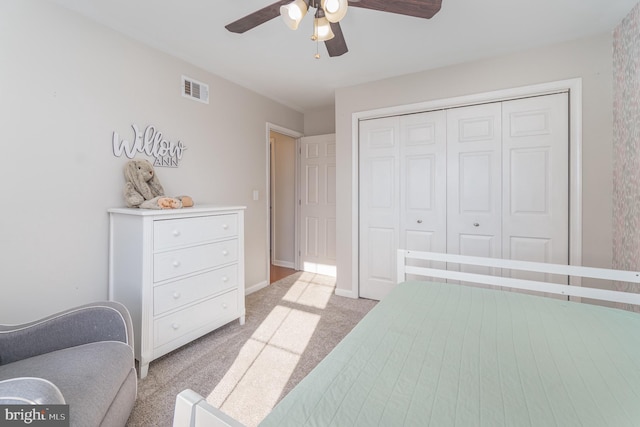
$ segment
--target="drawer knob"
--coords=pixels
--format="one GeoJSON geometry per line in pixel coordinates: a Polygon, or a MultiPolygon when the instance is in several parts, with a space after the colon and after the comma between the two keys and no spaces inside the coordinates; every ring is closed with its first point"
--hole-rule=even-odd
{"type": "Polygon", "coordinates": [[[173,262],[172,265],[177,268],[178,267],[181,265],[180,261],[177,260],[173,262]]]}
{"type": "Polygon", "coordinates": [[[223,276],[222,279],[223,282],[227,282],[229,280],[228,277],[229,276],[223,276]]]}
{"type": "Polygon", "coordinates": [[[181,296],[182,295],[178,292],[174,292],[173,294],[173,298],[175,299],[179,299],[181,296]]]}
{"type": "Polygon", "coordinates": [[[177,238],[181,234],[179,230],[174,230],[172,233],[174,237],[175,235],[177,238]]]}
{"type": "Polygon", "coordinates": [[[225,231],[226,230],[228,229],[228,225],[227,224],[223,224],[222,227],[225,231]]]}
{"type": "Polygon", "coordinates": [[[227,256],[229,252],[226,250],[222,250],[222,252],[223,256],[227,256]]]}
{"type": "Polygon", "coordinates": [[[223,309],[227,309],[228,308],[228,304],[227,303],[223,303],[222,305],[223,309]]]}
{"type": "Polygon", "coordinates": [[[170,326],[175,330],[179,329],[180,325],[176,323],[174,323],[170,326]]]}

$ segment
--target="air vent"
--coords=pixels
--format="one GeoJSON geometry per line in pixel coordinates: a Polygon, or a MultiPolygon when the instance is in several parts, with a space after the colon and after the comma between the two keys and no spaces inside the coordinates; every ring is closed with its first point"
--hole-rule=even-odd
{"type": "Polygon", "coordinates": [[[202,102],[208,104],[209,102],[209,89],[208,85],[197,81],[188,77],[182,75],[182,95],[188,98],[202,102]]]}

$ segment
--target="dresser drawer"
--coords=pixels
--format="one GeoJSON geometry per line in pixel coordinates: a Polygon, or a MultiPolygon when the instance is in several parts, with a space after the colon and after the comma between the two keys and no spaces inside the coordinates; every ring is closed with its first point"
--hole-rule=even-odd
{"type": "Polygon", "coordinates": [[[225,264],[236,262],[238,259],[238,239],[231,240],[196,246],[188,248],[159,253],[154,255],[153,269],[154,273],[154,282],[157,282],[212,268],[225,264]]]}
{"type": "Polygon", "coordinates": [[[221,292],[238,286],[238,265],[234,264],[229,266],[187,278],[154,287],[154,315],[159,315],[168,311],[199,300],[221,292]]]}
{"type": "Polygon", "coordinates": [[[202,243],[219,239],[237,236],[238,232],[238,216],[234,214],[197,217],[191,218],[159,220],[154,221],[154,251],[159,251],[179,247],[202,243]]]}
{"type": "Polygon", "coordinates": [[[217,297],[207,300],[178,312],[165,316],[154,321],[154,347],[159,347],[183,336],[199,328],[215,322],[233,318],[238,315],[238,290],[234,290],[217,297]]]}

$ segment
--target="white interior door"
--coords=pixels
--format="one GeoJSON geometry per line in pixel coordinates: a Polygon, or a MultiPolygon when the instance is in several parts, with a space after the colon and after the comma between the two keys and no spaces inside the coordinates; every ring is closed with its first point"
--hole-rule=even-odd
{"type": "MultiPolygon", "coordinates": [[[[568,93],[561,93],[504,102],[502,109],[503,132],[502,145],[504,164],[502,179],[503,183],[503,221],[502,234],[503,258],[563,264],[569,264],[569,202],[568,198],[569,169],[568,93]]],[[[566,283],[567,277],[551,277],[540,274],[530,274],[517,273],[519,278],[566,283]]]]}
{"type": "Polygon", "coordinates": [[[300,268],[305,271],[328,275],[335,277],[336,273],[336,178],[335,155],[335,134],[308,137],[303,137],[300,141],[300,222],[300,268]]]}
{"type": "Polygon", "coordinates": [[[365,190],[360,192],[360,296],[381,300],[396,284],[396,250],[401,247],[413,250],[432,251],[446,251],[446,180],[442,179],[446,172],[446,115],[443,110],[360,122],[361,178],[365,190]]]}
{"type": "MultiPolygon", "coordinates": [[[[402,116],[399,118],[400,132],[400,163],[399,167],[400,179],[400,217],[399,248],[422,251],[446,252],[446,226],[447,222],[446,197],[446,180],[441,178],[446,176],[446,112],[442,110],[402,116]]],[[[409,264],[432,268],[429,261],[412,260],[409,264]]],[[[408,281],[412,279],[411,275],[407,277],[408,281]]]]}
{"type": "MultiPolygon", "coordinates": [[[[501,124],[501,103],[488,104],[450,109],[447,113],[447,253],[500,258],[502,254],[501,222],[502,210],[502,189],[501,185],[502,159],[501,141],[502,137],[501,124]]],[[[464,266],[463,271],[487,274],[498,274],[497,270],[484,267],[464,266]]],[[[457,265],[448,268],[457,269],[457,265]]]]}
{"type": "MultiPolygon", "coordinates": [[[[568,264],[569,220],[569,173],[568,94],[563,93],[424,113],[360,121],[359,133],[360,185],[359,198],[360,238],[359,293],[362,297],[381,299],[395,286],[395,255],[398,248],[454,253],[466,255],[561,263],[568,264]]],[[[493,269],[482,274],[511,275],[508,271],[493,269]]],[[[566,277],[537,278],[563,282],[566,277]]],[[[479,267],[466,266],[464,271],[477,272],[479,267]]]]}
{"type": "Polygon", "coordinates": [[[398,246],[400,221],[399,214],[400,203],[399,188],[399,139],[400,133],[398,117],[392,117],[360,122],[360,157],[361,161],[360,178],[361,185],[359,206],[360,260],[359,270],[360,282],[360,297],[380,299],[396,285],[395,276],[396,250],[398,246]]]}

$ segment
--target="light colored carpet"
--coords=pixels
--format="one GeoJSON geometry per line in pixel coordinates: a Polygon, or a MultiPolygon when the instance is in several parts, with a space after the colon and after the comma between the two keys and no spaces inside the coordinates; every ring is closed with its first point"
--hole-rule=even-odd
{"type": "Polygon", "coordinates": [[[128,423],[128,427],[171,426],[176,395],[188,387],[207,398],[208,402],[250,427],[257,425],[284,395],[312,370],[377,302],[369,300],[339,297],[334,294],[335,279],[327,276],[298,272],[246,297],[246,323],[242,326],[235,321],[151,363],[148,376],[139,382],[137,401],[128,423]]]}

